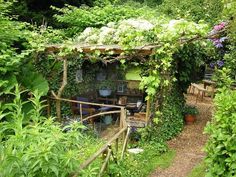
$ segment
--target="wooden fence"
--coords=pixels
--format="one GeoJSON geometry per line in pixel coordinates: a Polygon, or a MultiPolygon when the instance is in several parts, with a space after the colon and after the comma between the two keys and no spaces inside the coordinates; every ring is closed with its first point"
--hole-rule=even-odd
{"type": "Polygon", "coordinates": [[[120,156],[121,161],[124,157],[126,151],[130,129],[126,122],[126,111],[125,107],[121,106],[105,104],[94,103],[90,102],[79,101],[61,98],[51,98],[57,101],[62,101],[72,103],[76,103],[80,105],[80,120],[82,123],[87,120],[104,115],[111,114],[120,114],[119,123],[119,131],[109,139],[105,145],[103,146],[95,153],[84,162],[80,165],[80,167],[75,171],[76,172],[70,175],[74,177],[79,176],[80,172],[87,167],[92,163],[98,158],[105,155],[105,158],[103,164],[102,164],[100,169],[99,176],[103,175],[108,165],[111,158],[117,163],[118,159],[119,141],[123,140],[122,150],[120,156]],[[89,116],[83,118],[82,112],[83,110],[83,105],[99,106],[102,107],[117,108],[120,110],[108,111],[100,112],[93,115],[89,115],[89,116]]]}

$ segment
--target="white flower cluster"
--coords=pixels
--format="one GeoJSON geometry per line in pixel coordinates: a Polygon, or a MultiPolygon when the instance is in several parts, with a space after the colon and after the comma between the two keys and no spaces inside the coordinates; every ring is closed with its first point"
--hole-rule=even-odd
{"type": "MultiPolygon", "coordinates": [[[[120,41],[122,35],[138,32],[148,31],[154,28],[153,24],[146,20],[134,19],[127,19],[129,20],[124,20],[117,23],[111,22],[106,25],[108,26],[105,26],[99,29],[90,27],[85,29],[77,38],[77,41],[81,43],[92,44],[100,44],[98,45],[107,44],[118,44],[120,41]]],[[[134,39],[134,40],[141,41],[145,39],[141,36],[139,36],[134,39]]]]}
{"type": "Polygon", "coordinates": [[[158,41],[169,41],[178,40],[183,37],[184,39],[191,38],[197,34],[204,35],[209,29],[208,25],[201,23],[198,24],[193,22],[182,19],[176,20],[161,20],[161,18],[156,20],[155,25],[146,20],[140,19],[131,19],[123,20],[117,23],[111,22],[105,26],[99,29],[95,28],[86,28],[77,38],[77,42],[87,44],[97,44],[101,45],[118,44],[122,46],[128,46],[130,47],[141,46],[148,43],[152,43],[153,40],[158,41]]]}

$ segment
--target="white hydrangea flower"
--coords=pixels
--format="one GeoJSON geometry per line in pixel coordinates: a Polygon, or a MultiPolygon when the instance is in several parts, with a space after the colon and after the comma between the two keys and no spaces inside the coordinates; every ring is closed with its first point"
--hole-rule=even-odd
{"type": "Polygon", "coordinates": [[[124,20],[124,23],[126,23],[131,26],[137,29],[144,30],[151,30],[154,26],[153,24],[146,20],[136,19],[127,19],[129,20],[124,20]]]}

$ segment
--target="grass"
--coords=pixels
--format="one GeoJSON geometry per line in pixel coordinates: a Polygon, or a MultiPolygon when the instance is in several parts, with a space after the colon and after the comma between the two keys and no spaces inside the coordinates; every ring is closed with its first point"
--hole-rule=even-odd
{"type": "Polygon", "coordinates": [[[176,154],[177,153],[173,150],[169,150],[164,153],[162,153],[158,152],[158,148],[154,147],[151,145],[144,145],[146,146],[142,147],[145,151],[139,154],[127,154],[126,158],[124,160],[115,171],[121,176],[124,177],[132,176],[133,177],[145,177],[147,176],[156,169],[159,168],[164,169],[170,166],[176,154]]]}
{"type": "Polygon", "coordinates": [[[155,166],[154,170],[156,167],[160,167],[162,169],[168,168],[171,165],[176,154],[177,153],[173,150],[169,150],[169,151],[165,153],[160,156],[158,157],[160,158],[154,158],[153,161],[154,166],[155,164],[154,168],[155,166]]]}
{"type": "Polygon", "coordinates": [[[202,163],[201,161],[198,165],[197,164],[188,176],[189,177],[205,177],[206,166],[203,160],[202,163]]]}

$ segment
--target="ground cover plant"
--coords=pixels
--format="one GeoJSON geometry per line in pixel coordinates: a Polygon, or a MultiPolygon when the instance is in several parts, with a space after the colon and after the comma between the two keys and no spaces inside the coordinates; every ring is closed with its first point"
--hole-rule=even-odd
{"type": "Polygon", "coordinates": [[[206,171],[206,166],[203,160],[202,162],[201,162],[193,168],[193,169],[188,176],[189,177],[205,177],[206,171]]]}
{"type": "Polygon", "coordinates": [[[171,150],[169,150],[165,144],[161,143],[151,142],[153,143],[141,142],[143,141],[133,144],[131,143],[128,148],[132,148],[137,147],[142,148],[144,151],[138,154],[128,153],[126,155],[125,159],[123,160],[118,161],[118,164],[111,162],[108,167],[106,175],[109,176],[122,176],[127,177],[131,176],[136,177],[143,177],[147,176],[157,167],[158,167],[162,169],[168,168],[175,156],[175,151],[171,150]]]}

